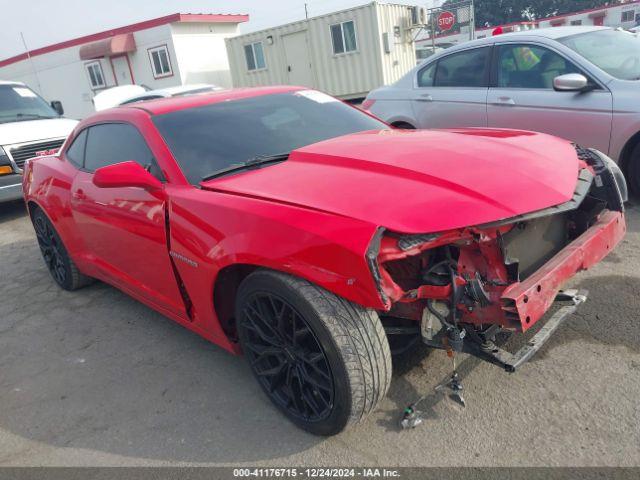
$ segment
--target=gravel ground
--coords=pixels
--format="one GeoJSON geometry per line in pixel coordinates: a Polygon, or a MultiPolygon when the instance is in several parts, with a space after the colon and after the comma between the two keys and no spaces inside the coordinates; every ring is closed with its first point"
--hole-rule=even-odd
{"type": "Polygon", "coordinates": [[[58,289],[43,266],[33,232],[21,204],[0,205],[0,264],[2,268],[0,315],[0,466],[54,465],[59,466],[212,465],[332,466],[361,465],[413,466],[640,466],[640,331],[637,312],[640,295],[640,206],[628,210],[629,231],[624,243],[601,264],[575,278],[573,285],[590,290],[590,299],[561,328],[535,358],[512,376],[495,367],[468,357],[462,365],[468,407],[462,408],[448,398],[432,394],[425,403],[426,422],[414,431],[400,431],[397,426],[399,411],[418,396],[431,390],[447,373],[448,362],[442,352],[419,351],[394,365],[395,373],[389,394],[379,411],[358,427],[331,439],[316,438],[297,429],[276,411],[261,392],[244,361],[230,355],[109,286],[99,283],[71,294],[58,289]]]}

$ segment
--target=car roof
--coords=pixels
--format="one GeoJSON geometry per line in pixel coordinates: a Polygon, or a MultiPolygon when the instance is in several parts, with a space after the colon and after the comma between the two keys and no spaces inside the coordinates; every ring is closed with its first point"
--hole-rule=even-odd
{"type": "Polygon", "coordinates": [[[21,86],[25,86],[25,84],[21,82],[9,81],[0,80],[0,85],[8,85],[21,86]]]}
{"type": "Polygon", "coordinates": [[[271,86],[265,87],[241,88],[215,91],[198,95],[190,96],[170,97],[145,101],[144,103],[135,103],[124,105],[117,108],[132,108],[141,109],[152,115],[159,115],[175,111],[198,107],[221,102],[266,95],[281,93],[285,93],[307,89],[306,87],[290,86],[271,86]]]}
{"type": "Polygon", "coordinates": [[[555,40],[569,36],[601,30],[611,30],[611,27],[589,26],[566,26],[564,27],[551,27],[519,31],[506,33],[495,36],[490,36],[480,39],[465,42],[446,49],[449,52],[461,49],[465,49],[471,46],[490,44],[503,38],[508,39],[539,37],[555,40]]]}

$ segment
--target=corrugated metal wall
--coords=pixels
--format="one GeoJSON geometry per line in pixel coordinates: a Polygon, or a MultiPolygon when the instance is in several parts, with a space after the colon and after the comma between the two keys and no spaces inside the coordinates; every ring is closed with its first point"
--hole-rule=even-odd
{"type": "Polygon", "coordinates": [[[308,56],[314,85],[307,85],[344,98],[363,96],[371,90],[396,79],[415,65],[414,46],[407,41],[411,35],[406,31],[409,15],[406,5],[378,4],[374,3],[322,16],[232,38],[226,41],[233,83],[237,87],[282,84],[289,84],[289,78],[282,37],[289,34],[306,30],[308,56]],[[330,25],[350,20],[354,20],[357,40],[357,51],[338,55],[333,54],[330,25]],[[243,46],[257,41],[262,41],[266,64],[265,70],[248,71],[243,46]],[[393,52],[389,54],[383,53],[382,36],[383,31],[388,31],[395,42],[393,52]],[[401,26],[401,38],[394,38],[393,25],[401,26]],[[271,35],[274,44],[269,45],[267,39],[271,35]]]}
{"type": "Polygon", "coordinates": [[[391,53],[383,53],[383,60],[381,63],[383,71],[383,84],[388,85],[398,80],[416,65],[416,61],[415,46],[413,42],[413,35],[416,33],[410,29],[410,17],[406,5],[399,5],[395,4],[391,5],[379,4],[377,17],[378,21],[378,28],[380,32],[380,40],[382,50],[382,37],[385,32],[388,32],[390,40],[393,44],[391,53]],[[394,26],[400,26],[400,35],[395,37],[394,33],[394,26]]]}

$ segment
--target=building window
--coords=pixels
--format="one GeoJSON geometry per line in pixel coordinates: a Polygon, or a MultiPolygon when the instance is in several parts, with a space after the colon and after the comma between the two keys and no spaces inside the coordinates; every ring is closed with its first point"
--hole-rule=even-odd
{"type": "Polygon", "coordinates": [[[621,15],[621,22],[631,22],[635,20],[635,14],[634,10],[629,10],[627,11],[623,11],[621,15]]]}
{"type": "Polygon", "coordinates": [[[174,75],[173,74],[168,49],[166,45],[148,49],[153,74],[155,79],[174,75]]]}
{"type": "Polygon", "coordinates": [[[266,68],[262,42],[256,42],[244,46],[247,68],[250,71],[264,69],[266,68]]]}
{"type": "Polygon", "coordinates": [[[353,52],[357,50],[357,45],[354,21],[348,21],[330,26],[333,48],[333,53],[337,55],[338,54],[353,52]]]}
{"type": "Polygon", "coordinates": [[[101,65],[99,61],[94,61],[85,65],[89,78],[92,89],[98,89],[103,88],[106,86],[102,69],[101,65]]]}
{"type": "Polygon", "coordinates": [[[572,20],[570,23],[571,26],[578,26],[582,25],[582,20],[572,20]]]}

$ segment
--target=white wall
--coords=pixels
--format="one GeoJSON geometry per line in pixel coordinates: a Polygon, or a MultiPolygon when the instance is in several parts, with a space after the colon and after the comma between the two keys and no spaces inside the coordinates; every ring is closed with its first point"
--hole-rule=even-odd
{"type": "Polygon", "coordinates": [[[173,37],[173,43],[182,77],[183,84],[208,83],[228,88],[232,85],[229,63],[224,39],[238,34],[238,24],[230,24],[177,23],[171,25],[173,37]]]}
{"type": "MultiPolygon", "coordinates": [[[[174,23],[133,32],[137,50],[128,54],[134,82],[155,89],[190,83],[211,83],[226,87],[231,86],[229,67],[224,39],[237,33],[237,24],[195,23],[174,23]],[[155,79],[147,49],[164,45],[168,48],[173,75],[155,79]]],[[[66,116],[73,118],[83,118],[94,112],[91,100],[100,89],[92,90],[85,64],[95,61],[100,62],[107,89],[116,85],[113,71],[109,58],[89,61],[81,61],[79,53],[81,46],[75,46],[32,57],[31,62],[25,60],[0,68],[0,79],[24,82],[49,101],[60,100],[63,104],[66,116]],[[38,82],[33,72],[35,67],[38,82]]]]}

